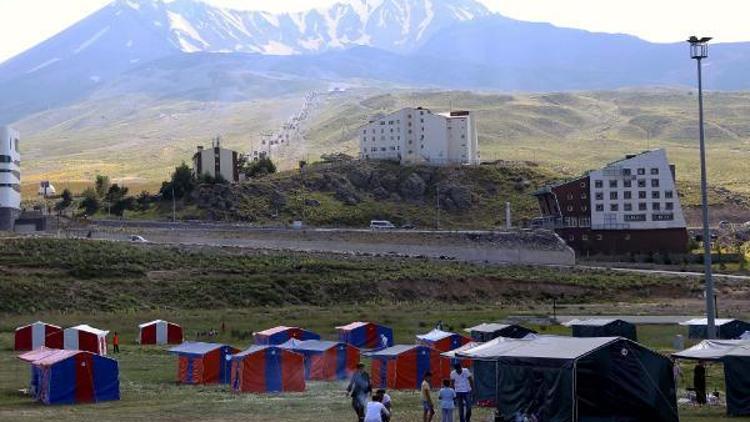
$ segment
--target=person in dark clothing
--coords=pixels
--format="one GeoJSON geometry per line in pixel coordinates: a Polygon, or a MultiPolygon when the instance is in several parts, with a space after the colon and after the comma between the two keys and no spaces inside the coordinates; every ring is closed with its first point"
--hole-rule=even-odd
{"type": "Polygon", "coordinates": [[[696,395],[696,400],[699,405],[703,405],[706,404],[706,369],[704,363],[700,360],[696,366],[695,365],[694,372],[693,383],[696,395]]]}
{"type": "Polygon", "coordinates": [[[347,393],[352,399],[352,406],[357,416],[359,422],[363,422],[365,414],[364,413],[367,402],[372,390],[369,374],[364,370],[365,365],[361,363],[357,365],[357,369],[351,378],[347,389],[347,393]]]}

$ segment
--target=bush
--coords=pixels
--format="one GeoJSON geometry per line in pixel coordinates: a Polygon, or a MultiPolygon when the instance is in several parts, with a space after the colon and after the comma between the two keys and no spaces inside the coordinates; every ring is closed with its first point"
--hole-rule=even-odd
{"type": "Polygon", "coordinates": [[[176,167],[171,177],[171,180],[167,182],[163,182],[160,192],[163,198],[167,200],[173,199],[173,192],[175,198],[179,199],[183,198],[192,192],[195,186],[195,179],[193,176],[192,170],[183,162],[180,166],[176,167]]]}
{"type": "Polygon", "coordinates": [[[263,157],[259,159],[248,163],[247,163],[243,169],[243,171],[248,178],[256,177],[276,173],[277,169],[275,165],[270,158],[263,157]]]}
{"type": "Polygon", "coordinates": [[[90,216],[95,214],[99,210],[101,206],[97,192],[97,191],[91,188],[87,188],[83,193],[83,199],[80,204],[80,209],[83,209],[86,215],[90,216]]]}

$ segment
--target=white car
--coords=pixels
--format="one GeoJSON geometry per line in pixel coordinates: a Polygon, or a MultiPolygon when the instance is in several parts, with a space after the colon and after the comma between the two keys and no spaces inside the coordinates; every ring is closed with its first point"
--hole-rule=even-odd
{"type": "Polygon", "coordinates": [[[131,235],[129,239],[131,242],[140,243],[147,243],[148,241],[144,238],[142,236],[136,235],[131,235]]]}
{"type": "Polygon", "coordinates": [[[389,221],[385,220],[372,220],[369,227],[371,229],[382,230],[395,229],[396,227],[394,224],[389,221]]]}

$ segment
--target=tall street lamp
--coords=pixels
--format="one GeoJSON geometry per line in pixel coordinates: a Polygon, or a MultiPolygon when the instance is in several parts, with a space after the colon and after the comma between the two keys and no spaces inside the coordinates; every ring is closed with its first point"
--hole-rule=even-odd
{"type": "Polygon", "coordinates": [[[704,260],[705,272],[705,292],[707,323],[707,336],[710,340],[716,337],[715,316],[714,285],[712,274],[711,239],[709,221],[706,166],[704,122],[703,100],[702,79],[702,60],[708,57],[708,42],[713,38],[707,37],[699,38],[695,36],[691,36],[687,41],[690,45],[691,58],[696,60],[697,64],[698,78],[699,119],[700,155],[703,228],[704,260]]]}

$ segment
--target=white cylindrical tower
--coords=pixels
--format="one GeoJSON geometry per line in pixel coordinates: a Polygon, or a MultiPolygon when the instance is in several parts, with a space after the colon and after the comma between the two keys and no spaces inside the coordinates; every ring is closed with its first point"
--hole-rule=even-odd
{"type": "Polygon", "coordinates": [[[13,231],[15,221],[20,214],[21,210],[20,161],[19,145],[20,141],[19,133],[15,130],[9,127],[4,126],[0,128],[0,231],[13,231]]]}

